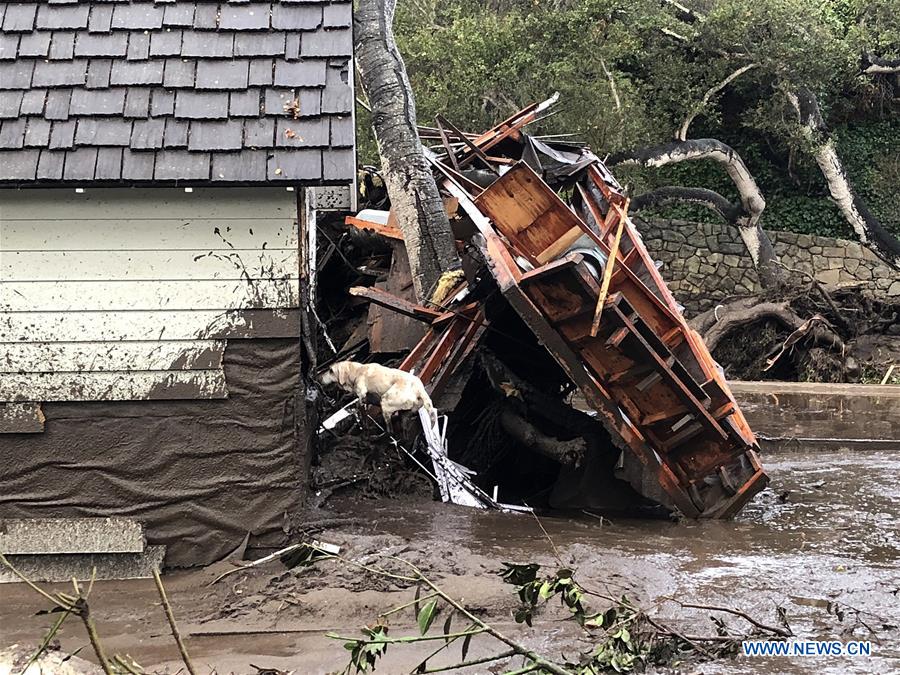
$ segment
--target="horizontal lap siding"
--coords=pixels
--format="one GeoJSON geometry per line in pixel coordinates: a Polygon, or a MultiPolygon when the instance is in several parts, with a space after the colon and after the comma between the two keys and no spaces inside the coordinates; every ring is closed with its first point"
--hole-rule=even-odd
{"type": "Polygon", "coordinates": [[[299,297],[296,194],[283,189],[235,188],[231,189],[157,190],[45,190],[0,191],[0,401],[57,401],[219,398],[227,396],[221,360],[227,338],[297,336],[299,297]]]}

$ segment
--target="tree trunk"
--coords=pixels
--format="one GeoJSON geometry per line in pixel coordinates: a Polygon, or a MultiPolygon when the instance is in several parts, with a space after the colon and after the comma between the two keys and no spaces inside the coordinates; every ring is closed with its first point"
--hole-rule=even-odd
{"type": "Polygon", "coordinates": [[[821,115],[816,98],[811,92],[805,89],[801,89],[796,92],[787,92],[787,96],[798,115],[805,138],[812,144],[815,159],[826,181],[830,195],[856,234],[859,241],[895,269],[900,269],[900,242],[883,227],[875,215],[870,212],[866,205],[853,190],[838,154],[834,142],[821,115]]]}
{"type": "Polygon", "coordinates": [[[676,141],[649,148],[645,148],[614,156],[609,161],[609,165],[622,165],[635,164],[647,167],[657,167],[689,160],[710,159],[720,163],[734,183],[740,195],[740,205],[726,210],[727,200],[713,191],[677,187],[663,188],[644,200],[645,205],[680,199],[709,206],[727,218],[738,227],[739,233],[758,272],[761,285],[766,288],[777,286],[782,278],[775,261],[777,260],[772,243],[760,224],[761,215],[765,207],[765,200],[755,180],[739,154],[726,144],[714,139],[698,139],[686,141],[676,141]]]}
{"type": "Polygon", "coordinates": [[[421,302],[427,301],[442,274],[453,267],[457,259],[455,244],[443,203],[417,133],[415,104],[403,61],[394,41],[392,25],[396,0],[359,0],[354,19],[356,62],[362,85],[371,106],[374,130],[382,163],[382,171],[387,187],[392,209],[406,244],[416,295],[421,302]]]}

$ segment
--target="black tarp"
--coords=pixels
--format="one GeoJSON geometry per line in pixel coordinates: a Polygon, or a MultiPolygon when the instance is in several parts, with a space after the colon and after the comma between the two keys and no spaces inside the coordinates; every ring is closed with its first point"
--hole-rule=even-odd
{"type": "Polygon", "coordinates": [[[296,339],[229,340],[223,361],[229,395],[226,400],[48,403],[42,407],[47,420],[43,434],[0,434],[0,518],[124,516],[143,521],[149,543],[167,545],[166,565],[183,566],[211,563],[238,545],[249,530],[256,541],[274,542],[280,537],[284,514],[297,511],[305,495],[307,458],[303,425],[299,346],[296,339]]]}

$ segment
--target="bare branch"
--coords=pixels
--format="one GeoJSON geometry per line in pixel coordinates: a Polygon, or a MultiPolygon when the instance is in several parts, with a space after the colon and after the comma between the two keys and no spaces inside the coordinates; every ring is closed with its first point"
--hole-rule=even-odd
{"type": "MultiPolygon", "coordinates": [[[[761,283],[765,286],[774,286],[780,283],[780,272],[770,263],[776,259],[771,241],[761,227],[760,220],[766,204],[758,185],[740,155],[729,146],[715,139],[697,139],[686,141],[676,141],[652,147],[639,149],[615,155],[608,160],[610,165],[637,165],[655,168],[684,161],[709,159],[720,163],[734,183],[739,193],[742,213],[734,221],[751,258],[759,273],[761,283]]],[[[706,194],[704,198],[709,199],[712,195],[706,194]]]]}
{"type": "Polygon", "coordinates": [[[196,675],[194,668],[181,635],[178,629],[172,609],[167,597],[163,584],[158,571],[154,569],[153,575],[157,588],[172,635],[175,641],[185,666],[190,675],[196,675]]]}
{"type": "Polygon", "coordinates": [[[705,109],[712,97],[721,91],[732,82],[743,74],[752,69],[758,66],[754,63],[750,63],[739,68],[733,72],[720,82],[709,89],[704,95],[699,103],[693,107],[691,111],[686,117],[680,128],[676,133],[676,140],[686,141],[689,128],[694,119],[705,109]]]}
{"type": "Polygon", "coordinates": [[[861,60],[861,73],[868,75],[891,74],[900,73],[900,58],[887,59],[870,54],[864,50],[861,60]]]}
{"type": "Polygon", "coordinates": [[[608,69],[602,56],[599,57],[601,67],[609,83],[615,106],[621,117],[622,107],[616,84],[613,77],[608,69]]]}
{"type": "Polygon", "coordinates": [[[671,7],[675,10],[675,15],[678,19],[690,24],[699,23],[703,22],[705,18],[704,16],[692,10],[676,0],[663,0],[663,3],[671,7]]]}
{"type": "Polygon", "coordinates": [[[643,209],[677,203],[691,203],[706,207],[716,212],[729,223],[735,224],[743,212],[741,207],[733,203],[717,192],[704,188],[697,188],[677,186],[666,186],[634,197],[631,203],[631,212],[637,212],[643,209]]]}

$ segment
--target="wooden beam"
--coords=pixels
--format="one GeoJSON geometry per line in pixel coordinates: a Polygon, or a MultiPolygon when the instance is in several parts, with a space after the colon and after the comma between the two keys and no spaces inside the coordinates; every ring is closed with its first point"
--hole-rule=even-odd
{"type": "Polygon", "coordinates": [[[430,323],[441,316],[441,312],[416,304],[391,294],[383,290],[372,287],[352,287],[349,291],[350,295],[367,299],[371,302],[382,307],[423,322],[430,323]]]}
{"type": "Polygon", "coordinates": [[[626,221],[626,215],[629,202],[627,199],[623,208],[615,207],[619,212],[619,219],[618,228],[608,257],[591,327],[591,335],[595,337],[599,331],[600,322],[602,313],[606,300],[614,267],[617,257],[622,235],[626,221]]]}
{"type": "Polygon", "coordinates": [[[382,224],[357,218],[353,216],[347,216],[345,219],[345,224],[350,225],[361,230],[368,230],[387,238],[403,241],[403,237],[400,228],[385,224],[382,224]]]}

